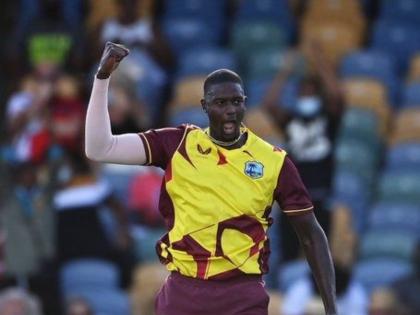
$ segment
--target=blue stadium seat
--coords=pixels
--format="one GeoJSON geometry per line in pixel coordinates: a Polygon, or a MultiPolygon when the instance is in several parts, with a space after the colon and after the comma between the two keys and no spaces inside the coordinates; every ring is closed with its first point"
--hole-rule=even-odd
{"type": "Polygon", "coordinates": [[[238,65],[235,56],[230,50],[214,47],[216,48],[200,49],[196,49],[189,51],[182,55],[180,59],[178,68],[177,77],[180,78],[193,75],[206,75],[211,72],[217,69],[222,68],[232,69],[230,70],[237,71],[238,65]]]}
{"type": "Polygon", "coordinates": [[[368,224],[370,228],[378,229],[379,228],[397,231],[406,231],[415,235],[420,239],[420,207],[413,204],[381,202],[374,205],[370,212],[368,220],[368,224]]]}
{"type": "Polygon", "coordinates": [[[360,254],[361,259],[390,258],[400,259],[409,262],[411,261],[417,241],[417,235],[410,233],[410,231],[398,231],[394,229],[369,229],[363,236],[361,241],[359,254],[360,254]]]}
{"type": "Polygon", "coordinates": [[[389,171],[384,173],[380,181],[378,189],[378,200],[382,201],[395,202],[404,202],[418,204],[420,201],[420,174],[411,170],[400,171],[397,170],[393,171],[389,171]]]}
{"type": "Polygon", "coordinates": [[[339,135],[339,139],[354,139],[364,141],[373,145],[378,148],[381,142],[380,138],[379,129],[379,118],[374,112],[367,109],[354,107],[349,107],[351,108],[347,108],[342,118],[340,128],[339,135]]]}
{"type": "Polygon", "coordinates": [[[361,77],[378,80],[388,87],[390,94],[390,96],[394,104],[397,100],[397,95],[399,88],[399,80],[395,66],[395,60],[383,51],[365,50],[363,51],[358,51],[350,53],[344,57],[340,67],[341,76],[345,78],[359,78],[361,77]]]}
{"type": "Polygon", "coordinates": [[[60,282],[64,295],[77,293],[81,289],[86,290],[107,289],[117,288],[119,284],[119,271],[115,265],[107,261],[92,259],[80,259],[67,263],[61,268],[60,275],[60,282]]]}
{"type": "Polygon", "coordinates": [[[262,20],[264,21],[239,21],[235,22],[232,28],[230,40],[230,45],[239,58],[241,65],[245,65],[246,64],[251,53],[260,50],[273,49],[271,48],[280,49],[287,47],[288,43],[287,33],[282,29],[272,22],[262,20]]]}
{"type": "MultiPolygon", "coordinates": [[[[247,102],[247,106],[250,108],[260,105],[269,87],[272,81],[270,77],[270,79],[252,79],[246,82],[245,89],[245,93],[248,97],[247,102]]],[[[282,91],[279,91],[279,98],[278,105],[283,107],[289,110],[293,110],[295,105],[298,91],[298,79],[292,78],[285,83],[282,91]]]]}
{"type": "Polygon", "coordinates": [[[181,19],[191,19],[198,18],[206,24],[213,30],[217,30],[216,33],[221,35],[224,25],[225,27],[226,7],[226,2],[222,0],[214,0],[210,1],[206,0],[164,0],[164,11],[163,18],[164,20],[181,19]]]}
{"type": "Polygon", "coordinates": [[[206,115],[203,111],[201,107],[195,107],[188,108],[181,110],[178,111],[172,114],[169,118],[169,124],[172,126],[178,126],[186,123],[195,125],[203,128],[208,126],[208,119],[206,115]]]}
{"type": "Polygon", "coordinates": [[[185,18],[169,18],[162,21],[162,28],[163,32],[167,39],[172,50],[177,57],[188,51],[195,48],[215,47],[220,41],[220,36],[217,31],[198,18],[191,18],[189,19],[185,18]]]}
{"type": "Polygon", "coordinates": [[[375,22],[373,29],[372,48],[382,50],[393,55],[396,59],[398,63],[398,69],[402,74],[406,71],[408,63],[411,58],[420,48],[420,34],[418,31],[418,26],[414,24],[397,22],[391,22],[382,20],[375,22]]]}
{"type": "Polygon", "coordinates": [[[354,276],[355,280],[361,283],[369,291],[367,292],[371,292],[376,288],[389,285],[396,280],[402,277],[409,275],[413,270],[411,263],[404,261],[396,259],[387,259],[381,258],[379,259],[373,259],[359,262],[355,267],[354,272],[354,276]]]}
{"type": "Polygon", "coordinates": [[[399,1],[391,0],[382,0],[380,8],[380,18],[387,20],[390,20],[400,22],[402,21],[405,22],[409,21],[415,23],[420,23],[420,17],[418,13],[420,12],[420,2],[417,0],[397,0],[399,1]]]}
{"type": "Polygon", "coordinates": [[[373,180],[377,170],[379,159],[379,155],[377,151],[372,150],[370,144],[363,141],[358,140],[354,139],[342,139],[337,145],[335,152],[335,157],[336,165],[337,169],[348,170],[360,174],[369,184],[373,180]]]}
{"type": "Polygon", "coordinates": [[[402,143],[394,146],[389,149],[387,153],[386,164],[386,169],[391,171],[395,171],[399,170],[404,171],[420,171],[420,143],[402,143]]]}
{"type": "Polygon", "coordinates": [[[95,314],[106,315],[128,315],[132,314],[130,304],[129,298],[127,294],[117,289],[107,289],[99,288],[95,290],[84,290],[82,289],[67,296],[68,297],[80,297],[86,299],[93,309],[95,314]]]}
{"type": "MultiPolygon", "coordinates": [[[[263,50],[258,50],[250,52],[248,59],[248,63],[244,66],[243,72],[245,73],[248,80],[265,79],[273,79],[280,69],[284,69],[288,60],[287,57],[288,52],[277,48],[268,48],[263,50]]],[[[292,75],[297,77],[301,76],[305,73],[307,65],[306,61],[302,55],[294,54],[294,64],[293,71],[292,75]]]]}
{"type": "Polygon", "coordinates": [[[412,82],[404,86],[402,98],[402,102],[401,102],[403,107],[419,107],[420,109],[420,83],[418,82],[412,82]]]}
{"type": "Polygon", "coordinates": [[[363,230],[365,223],[366,209],[372,195],[370,187],[363,176],[355,172],[348,170],[337,168],[333,178],[333,184],[332,201],[333,203],[347,206],[351,211],[354,221],[354,227],[359,231],[363,230]]]}
{"type": "Polygon", "coordinates": [[[279,280],[279,287],[282,292],[284,292],[297,280],[307,277],[310,273],[310,269],[308,264],[306,260],[295,260],[288,263],[285,263],[281,265],[278,276],[279,280]]]}
{"type": "Polygon", "coordinates": [[[290,9],[289,4],[287,0],[243,0],[238,9],[236,17],[236,21],[243,21],[262,20],[274,22],[284,29],[289,36],[288,39],[293,34],[294,30],[294,25],[293,16],[290,9]]]}

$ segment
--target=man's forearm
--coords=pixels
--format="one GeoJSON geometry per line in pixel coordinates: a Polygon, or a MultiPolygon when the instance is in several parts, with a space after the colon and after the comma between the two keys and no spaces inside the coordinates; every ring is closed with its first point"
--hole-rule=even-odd
{"type": "Polygon", "coordinates": [[[324,304],[327,315],[336,314],[335,291],[335,277],[334,268],[329,248],[327,239],[324,232],[318,223],[313,228],[313,233],[311,233],[311,237],[306,240],[301,240],[308,262],[310,266],[319,290],[324,304]]]}

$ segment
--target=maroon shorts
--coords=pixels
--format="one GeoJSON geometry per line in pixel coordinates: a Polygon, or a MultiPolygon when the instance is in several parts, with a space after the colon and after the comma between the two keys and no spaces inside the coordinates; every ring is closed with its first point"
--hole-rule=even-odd
{"type": "Polygon", "coordinates": [[[260,276],[241,276],[237,278],[226,280],[203,280],[191,278],[183,276],[178,273],[172,272],[156,297],[155,307],[156,315],[268,315],[268,309],[269,297],[264,288],[264,284],[260,276]]]}

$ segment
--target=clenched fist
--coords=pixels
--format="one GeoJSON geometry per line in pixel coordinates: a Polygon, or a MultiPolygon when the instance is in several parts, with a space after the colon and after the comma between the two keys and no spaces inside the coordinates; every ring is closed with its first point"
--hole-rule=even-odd
{"type": "Polygon", "coordinates": [[[99,79],[108,79],[111,74],[118,66],[122,59],[126,57],[129,53],[128,49],[122,45],[113,43],[111,42],[107,42],[104,49],[96,76],[99,79]]]}

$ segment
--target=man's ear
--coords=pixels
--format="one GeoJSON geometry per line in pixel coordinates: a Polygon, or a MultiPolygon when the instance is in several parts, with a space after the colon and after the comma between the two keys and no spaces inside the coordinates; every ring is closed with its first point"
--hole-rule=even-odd
{"type": "Polygon", "coordinates": [[[203,99],[200,100],[200,101],[202,108],[205,113],[207,113],[207,105],[205,100],[203,99]]]}

